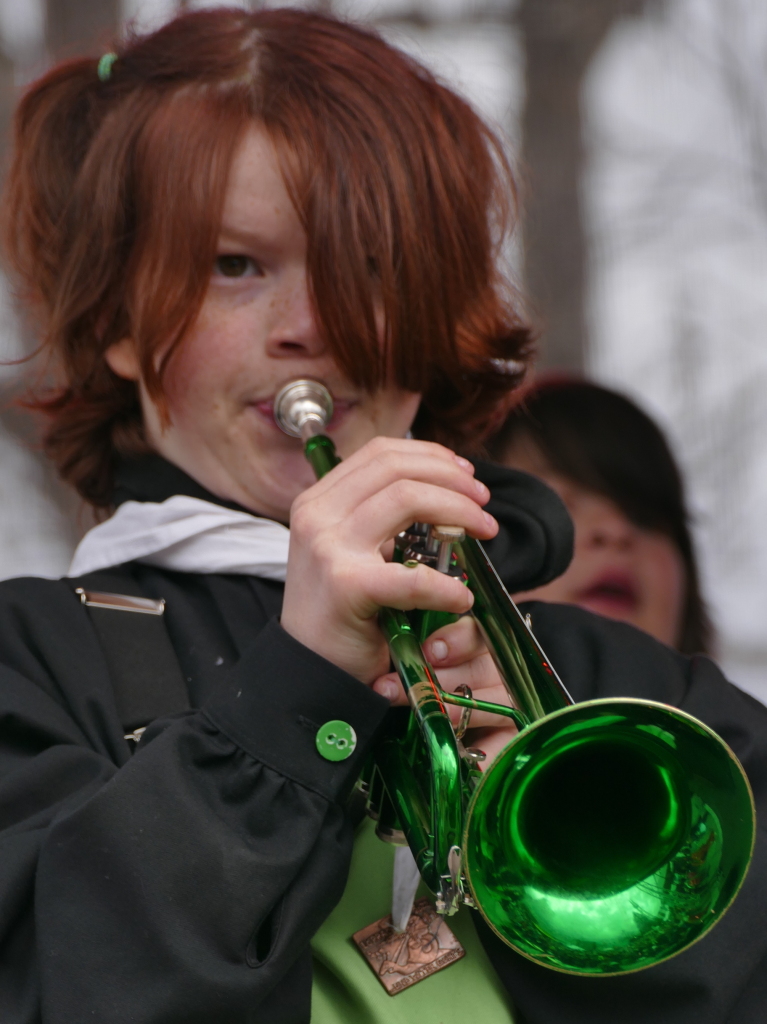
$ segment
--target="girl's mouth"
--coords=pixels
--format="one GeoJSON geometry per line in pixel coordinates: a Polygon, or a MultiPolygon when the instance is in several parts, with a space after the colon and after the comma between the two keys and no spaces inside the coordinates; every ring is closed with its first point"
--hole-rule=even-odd
{"type": "Polygon", "coordinates": [[[635,612],[639,603],[639,589],[636,581],[630,573],[618,570],[611,570],[602,574],[591,584],[578,595],[576,604],[589,610],[611,617],[618,617],[635,612]]]}
{"type": "MultiPolygon", "coordinates": [[[[327,426],[328,431],[332,431],[342,425],[352,410],[358,406],[359,402],[357,400],[333,398],[333,415],[327,426]]],[[[274,419],[274,407],[273,398],[262,401],[254,402],[252,406],[264,420],[271,424],[275,429],[281,432],[279,427],[274,419]]]]}

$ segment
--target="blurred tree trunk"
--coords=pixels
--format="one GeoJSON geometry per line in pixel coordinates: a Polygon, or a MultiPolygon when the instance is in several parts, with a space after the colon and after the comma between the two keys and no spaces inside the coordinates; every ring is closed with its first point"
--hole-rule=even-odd
{"type": "Polygon", "coordinates": [[[69,56],[87,50],[97,43],[107,45],[120,24],[121,6],[119,0],[46,0],[47,40],[48,49],[54,58],[69,56]]]}
{"type": "Polygon", "coordinates": [[[7,150],[11,120],[15,103],[14,64],[10,57],[0,49],[0,166],[4,171],[5,163],[4,158],[7,150]]]}
{"type": "Polygon", "coordinates": [[[584,367],[587,340],[584,307],[586,268],[586,248],[579,193],[583,164],[583,148],[580,97],[584,77],[590,61],[618,17],[641,6],[642,0],[520,0],[517,16],[526,57],[526,99],[522,117],[523,159],[528,181],[525,223],[525,253],[527,286],[544,324],[540,365],[578,371],[584,367]]]}

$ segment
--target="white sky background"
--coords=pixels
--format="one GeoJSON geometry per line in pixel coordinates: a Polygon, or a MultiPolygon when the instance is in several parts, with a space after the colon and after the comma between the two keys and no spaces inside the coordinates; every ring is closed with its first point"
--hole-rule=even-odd
{"type": "MultiPolygon", "coordinates": [[[[767,499],[767,336],[767,4],[762,0],[672,0],[669,6],[619,23],[593,64],[584,95],[588,168],[582,185],[591,255],[589,303],[593,375],[636,396],[670,433],[689,481],[706,588],[720,634],[722,659],[732,678],[767,699],[767,543],[762,526],[767,499]]],[[[480,6],[467,0],[337,0],[336,9],[359,19],[386,19],[386,35],[435,69],[443,79],[464,92],[489,120],[514,140],[523,96],[522,62],[517,39],[504,18],[508,0],[488,0],[480,6]],[[405,20],[409,12],[422,16],[420,28],[405,20]]],[[[25,573],[57,575],[66,570],[73,530],[52,504],[35,461],[0,432],[0,577],[25,573]]],[[[39,60],[43,20],[40,0],[0,0],[0,35],[7,49],[29,65],[39,60]]],[[[124,14],[141,30],[156,27],[172,13],[174,0],[124,0],[124,14]]],[[[15,352],[15,331],[6,298],[0,289],[0,358],[15,352]]]]}
{"type": "Polygon", "coordinates": [[[767,700],[767,428],[767,5],[763,0],[678,0],[664,12],[626,21],[615,29],[593,65],[584,95],[590,163],[583,185],[591,237],[591,366],[593,374],[639,398],[669,431],[686,473],[696,521],[705,587],[720,634],[720,659],[733,680],[767,700]]]}

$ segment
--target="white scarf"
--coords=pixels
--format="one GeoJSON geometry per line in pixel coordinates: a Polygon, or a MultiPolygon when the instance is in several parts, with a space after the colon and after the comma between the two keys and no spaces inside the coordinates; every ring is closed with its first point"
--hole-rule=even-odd
{"type": "Polygon", "coordinates": [[[75,551],[68,575],[73,577],[135,561],[181,572],[198,573],[228,573],[258,576],[270,580],[285,581],[290,533],[288,528],[276,522],[185,495],[175,495],[161,503],[128,501],[122,504],[111,518],[87,532],[75,551]]]}

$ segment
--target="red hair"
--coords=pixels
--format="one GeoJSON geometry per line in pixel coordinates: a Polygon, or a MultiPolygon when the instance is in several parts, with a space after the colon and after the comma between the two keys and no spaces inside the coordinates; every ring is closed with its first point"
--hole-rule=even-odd
{"type": "Polygon", "coordinates": [[[60,63],[28,89],[16,111],[14,156],[5,191],[4,242],[26,302],[38,313],[47,349],[55,355],[63,377],[62,386],[32,403],[51,417],[44,444],[64,477],[94,506],[109,505],[116,457],[146,450],[136,385],[112,374],[103,358],[106,348],[127,335],[136,341],[148,392],[162,405],[163,372],[202,306],[213,262],[229,169],[243,131],[254,122],[263,126],[276,145],[286,185],[307,232],[309,282],[320,328],[337,362],[355,385],[375,390],[389,374],[398,386],[424,394],[414,433],[468,450],[495,426],[530,353],[530,332],[513,293],[497,271],[498,249],[514,208],[514,185],[499,142],[468,105],[414,61],[371,32],[322,15],[293,10],[215,10],[183,14],[155,32],[120,45],[109,79],[100,82],[94,58],[60,63]],[[385,319],[384,346],[377,336],[371,273],[375,276],[385,319]],[[168,346],[159,367],[154,356],[161,345],[168,346]]]}

